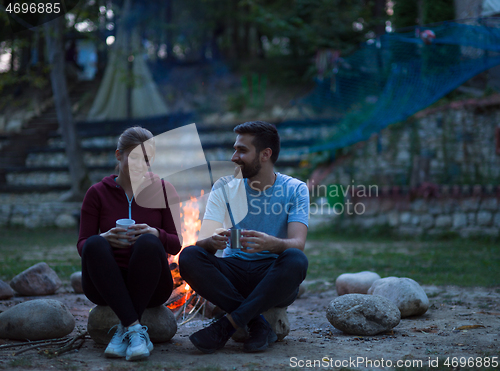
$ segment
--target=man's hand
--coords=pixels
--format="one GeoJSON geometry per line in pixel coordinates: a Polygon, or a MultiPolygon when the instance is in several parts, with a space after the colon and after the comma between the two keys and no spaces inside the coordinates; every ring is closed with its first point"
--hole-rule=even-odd
{"type": "Polygon", "coordinates": [[[256,253],[264,251],[269,251],[269,252],[278,254],[283,251],[281,240],[275,237],[262,232],[255,231],[251,230],[242,230],[241,234],[242,236],[240,240],[244,252],[252,253],[256,253]]]}
{"type": "Polygon", "coordinates": [[[229,238],[230,234],[230,233],[227,229],[221,228],[217,228],[211,238],[211,247],[212,247],[217,250],[221,250],[226,248],[226,244],[229,238]]]}
{"type": "Polygon", "coordinates": [[[296,248],[302,251],[304,250],[305,242],[307,234],[307,226],[299,222],[288,222],[287,239],[282,239],[269,235],[265,233],[251,230],[243,230],[242,232],[241,245],[246,248],[241,251],[251,253],[255,253],[264,251],[268,251],[272,253],[279,254],[290,248],[296,248]]]}

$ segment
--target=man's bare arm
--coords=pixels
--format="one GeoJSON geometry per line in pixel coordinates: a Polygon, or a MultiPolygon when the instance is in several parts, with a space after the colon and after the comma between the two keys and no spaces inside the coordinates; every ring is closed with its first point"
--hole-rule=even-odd
{"type": "Polygon", "coordinates": [[[198,240],[196,245],[201,247],[214,254],[217,250],[224,249],[228,240],[229,232],[222,228],[222,223],[212,220],[204,219],[201,226],[198,240]]]}

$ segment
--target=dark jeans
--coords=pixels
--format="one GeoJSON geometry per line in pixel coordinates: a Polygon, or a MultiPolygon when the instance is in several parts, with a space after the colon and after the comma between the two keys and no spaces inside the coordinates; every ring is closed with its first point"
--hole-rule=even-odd
{"type": "Polygon", "coordinates": [[[288,306],[296,299],[300,283],[305,279],[308,265],[308,261],[304,253],[297,249],[287,249],[276,258],[253,261],[248,261],[234,257],[218,258],[199,246],[189,246],[182,251],[179,258],[179,264],[180,274],[196,292],[231,315],[234,321],[239,327],[243,327],[251,320],[270,308],[288,306]]]}
{"type": "Polygon", "coordinates": [[[159,239],[151,234],[145,234],[138,238],[134,245],[128,268],[122,268],[117,265],[113,255],[113,250],[107,240],[100,236],[92,236],[85,242],[82,252],[82,287],[87,298],[97,305],[110,306],[125,327],[140,319],[146,308],[158,306],[166,302],[172,293],[173,287],[173,282],[164,248],[159,239]]]}

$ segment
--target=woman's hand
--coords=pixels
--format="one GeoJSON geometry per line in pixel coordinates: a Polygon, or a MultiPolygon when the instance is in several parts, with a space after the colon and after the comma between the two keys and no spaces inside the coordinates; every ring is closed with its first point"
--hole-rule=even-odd
{"type": "Polygon", "coordinates": [[[157,237],[159,237],[159,233],[157,229],[149,226],[150,225],[144,224],[134,224],[129,227],[126,234],[130,243],[130,244],[134,244],[135,242],[141,235],[146,234],[152,234],[157,237]]]}
{"type": "Polygon", "coordinates": [[[137,239],[143,234],[152,234],[159,238],[159,233],[157,229],[153,228],[146,224],[136,224],[132,225],[126,229],[117,227],[113,228],[106,232],[99,234],[103,237],[108,241],[113,248],[127,248],[134,244],[137,239]],[[119,234],[119,232],[125,232],[125,234],[119,234]]]}
{"type": "Polygon", "coordinates": [[[100,236],[106,239],[113,248],[127,248],[131,246],[131,242],[130,244],[129,239],[124,233],[128,230],[124,228],[114,227],[116,228],[112,228],[106,232],[100,234],[100,236]],[[121,235],[120,233],[121,231],[122,233],[121,235]]]}

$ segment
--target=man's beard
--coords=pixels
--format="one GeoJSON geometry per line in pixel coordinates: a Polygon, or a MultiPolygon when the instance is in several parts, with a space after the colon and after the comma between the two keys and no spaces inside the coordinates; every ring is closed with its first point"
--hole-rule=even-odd
{"type": "Polygon", "coordinates": [[[259,173],[261,169],[261,165],[258,157],[256,157],[254,161],[248,165],[244,164],[242,168],[242,174],[243,178],[250,178],[254,177],[259,173]]]}

